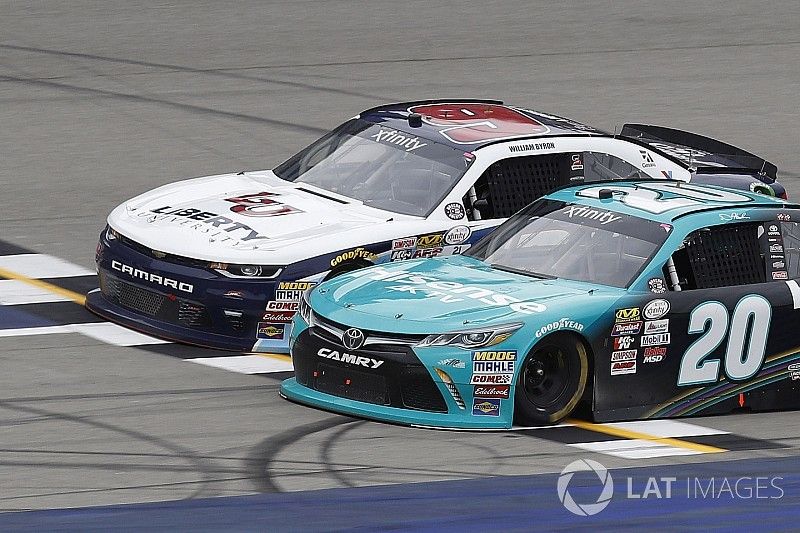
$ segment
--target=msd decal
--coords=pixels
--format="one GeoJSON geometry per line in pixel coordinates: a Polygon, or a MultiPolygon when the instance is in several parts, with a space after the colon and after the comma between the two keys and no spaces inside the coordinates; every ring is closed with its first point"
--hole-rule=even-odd
{"type": "Polygon", "coordinates": [[[258,192],[260,193],[247,194],[232,198],[226,198],[225,201],[237,204],[230,208],[232,212],[247,216],[256,216],[261,217],[286,215],[296,213],[302,213],[303,211],[275,200],[280,194],[269,192],[258,192]]]}

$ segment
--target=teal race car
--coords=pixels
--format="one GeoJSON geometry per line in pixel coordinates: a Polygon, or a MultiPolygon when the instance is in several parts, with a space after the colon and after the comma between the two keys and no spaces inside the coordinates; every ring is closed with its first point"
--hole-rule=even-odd
{"type": "Polygon", "coordinates": [[[750,192],[658,180],[630,180],[572,186],[555,191],[518,212],[462,256],[416,260],[366,268],[327,281],[305,292],[289,341],[296,376],[283,382],[280,393],[291,401],[339,413],[402,424],[454,428],[503,428],[556,423],[577,412],[601,421],[702,415],[741,409],[761,410],[800,407],[800,285],[800,205],[750,192]]]}

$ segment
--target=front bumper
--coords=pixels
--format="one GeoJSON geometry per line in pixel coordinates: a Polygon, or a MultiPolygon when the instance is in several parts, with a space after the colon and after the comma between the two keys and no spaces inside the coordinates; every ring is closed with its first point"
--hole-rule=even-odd
{"type": "Polygon", "coordinates": [[[96,257],[100,288],[87,294],[86,306],[89,310],[109,320],[154,336],[174,341],[226,350],[288,353],[288,340],[291,332],[292,303],[286,302],[282,311],[266,309],[268,303],[274,299],[280,280],[227,278],[197,265],[176,263],[158,258],[119,240],[107,240],[103,231],[96,257]]]}
{"type": "MultiPolygon", "coordinates": [[[[446,348],[418,348],[409,346],[383,345],[365,346],[358,350],[350,351],[321,327],[309,327],[297,316],[291,348],[296,377],[284,381],[281,386],[281,395],[288,400],[333,412],[398,424],[461,429],[506,429],[511,427],[513,418],[513,391],[509,399],[489,400],[473,397],[473,387],[464,373],[471,374],[471,369],[454,369],[436,365],[436,361],[452,358],[453,350],[446,348]],[[448,385],[443,382],[434,368],[440,367],[459,380],[448,385]],[[497,406],[496,416],[490,416],[478,407],[491,403],[497,406]]],[[[457,353],[464,359],[464,353],[469,359],[469,351],[457,353]]]]}

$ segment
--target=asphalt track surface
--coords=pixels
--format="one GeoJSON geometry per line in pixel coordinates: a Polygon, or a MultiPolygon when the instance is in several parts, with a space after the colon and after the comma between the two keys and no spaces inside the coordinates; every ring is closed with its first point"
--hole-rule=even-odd
{"type": "MultiPolygon", "coordinates": [[[[180,178],[272,167],[328,129],[365,108],[387,102],[435,97],[489,97],[564,115],[613,131],[625,121],[664,124],[717,137],[776,162],[791,197],[800,197],[800,164],[797,157],[800,67],[800,3],[792,0],[768,2],[428,2],[344,1],[143,3],[139,2],[0,3],[0,247],[47,254],[91,271],[97,235],[108,212],[125,198],[180,178]]],[[[563,437],[570,429],[497,433],[467,433],[411,429],[347,418],[296,406],[277,397],[280,374],[247,375],[185,362],[188,351],[119,346],[74,333],[0,337],[0,509],[8,511],[108,505],[308,490],[556,473],[577,458],[594,458],[609,468],[720,462],[717,474],[748,471],[741,465],[798,456],[800,418],[797,413],[742,414],[686,421],[731,436],[712,443],[728,451],[632,460],[564,444],[587,440],[586,434],[563,437]]],[[[704,512],[723,513],[732,503],[709,502],[704,512]]],[[[485,517],[504,518],[484,499],[485,517]]],[[[787,487],[785,498],[800,498],[796,482],[787,487]]],[[[570,515],[564,514],[550,525],[565,528],[570,515]]],[[[553,485],[547,506],[559,505],[553,485]]],[[[71,308],[76,321],[92,320],[71,308]]],[[[472,487],[473,494],[496,480],[472,487]]]]}

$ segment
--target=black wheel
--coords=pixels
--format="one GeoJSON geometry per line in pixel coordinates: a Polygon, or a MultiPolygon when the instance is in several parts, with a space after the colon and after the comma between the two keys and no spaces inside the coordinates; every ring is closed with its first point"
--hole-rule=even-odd
{"type": "Polygon", "coordinates": [[[323,281],[329,280],[342,274],[370,266],[374,264],[365,260],[352,260],[338,265],[327,274],[323,281]]]}
{"type": "Polygon", "coordinates": [[[570,415],[583,395],[588,381],[589,365],[586,349],[583,343],[571,334],[557,333],[548,336],[538,343],[523,361],[519,374],[515,390],[515,419],[518,424],[533,426],[555,424],[570,415]]]}

